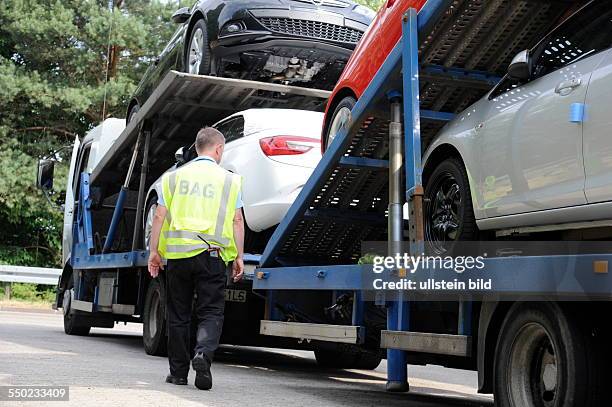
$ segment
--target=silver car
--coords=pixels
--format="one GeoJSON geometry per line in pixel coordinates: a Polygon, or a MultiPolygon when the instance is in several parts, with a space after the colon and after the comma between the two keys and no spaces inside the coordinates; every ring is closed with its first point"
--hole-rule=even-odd
{"type": "Polygon", "coordinates": [[[484,230],[507,231],[533,230],[568,229],[600,224],[592,222],[612,219],[612,23],[612,4],[608,1],[594,0],[575,12],[531,49],[519,53],[512,62],[507,74],[493,90],[446,125],[428,147],[424,155],[425,211],[427,240],[440,247],[456,240],[475,240],[484,230]]]}

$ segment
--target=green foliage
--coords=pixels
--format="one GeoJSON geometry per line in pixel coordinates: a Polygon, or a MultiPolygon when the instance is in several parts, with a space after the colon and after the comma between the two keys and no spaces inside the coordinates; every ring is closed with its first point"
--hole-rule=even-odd
{"type": "MultiPolygon", "coordinates": [[[[193,0],[115,0],[116,7],[111,13],[106,0],[2,0],[0,4],[0,221],[0,263],[35,266],[60,266],[61,250],[62,215],[57,209],[62,200],[71,148],[55,155],[59,160],[55,173],[55,194],[51,195],[55,208],[34,186],[37,160],[73,143],[76,136],[80,137],[106,117],[124,117],[128,100],[153,58],[161,52],[176,27],[170,20],[171,15],[179,6],[192,6],[193,0]]],[[[376,11],[384,0],[357,0],[376,11]]]]}
{"type": "Polygon", "coordinates": [[[13,299],[34,302],[43,302],[52,303],[55,298],[54,288],[48,286],[25,283],[12,283],[11,288],[11,298],[13,299]]]}
{"type": "Polygon", "coordinates": [[[356,0],[357,3],[361,4],[370,8],[373,10],[378,11],[382,5],[385,1],[386,0],[356,0]]]}
{"type": "Polygon", "coordinates": [[[377,254],[371,253],[366,253],[359,259],[358,264],[363,265],[370,264],[374,264],[374,258],[378,256],[377,254]]]}
{"type": "Polygon", "coordinates": [[[170,20],[170,16],[178,7],[177,2],[154,0],[114,0],[117,5],[111,13],[106,0],[5,0],[0,3],[0,130],[0,220],[3,226],[0,230],[0,263],[24,265],[60,266],[62,215],[57,209],[62,200],[71,149],[56,155],[60,162],[55,171],[56,192],[51,198],[56,202],[55,209],[35,187],[36,164],[38,159],[71,144],[76,136],[81,137],[105,117],[124,117],[127,102],[152,59],[161,52],[176,27],[170,20]],[[109,61],[109,48],[116,57],[113,62],[109,61]]]}

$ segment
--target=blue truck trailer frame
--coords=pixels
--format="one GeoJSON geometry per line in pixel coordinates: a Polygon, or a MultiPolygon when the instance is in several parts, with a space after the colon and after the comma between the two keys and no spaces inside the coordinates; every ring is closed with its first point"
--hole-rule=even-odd
{"type": "MultiPolygon", "coordinates": [[[[266,319],[261,322],[262,334],[308,340],[363,345],[368,328],[364,318],[366,306],[365,293],[373,282],[372,265],[358,264],[359,244],[378,235],[370,232],[374,225],[383,229],[385,219],[389,253],[398,253],[397,243],[406,236],[410,254],[424,253],[423,198],[421,151],[422,122],[445,122],[452,119],[456,112],[423,109],[419,93],[424,81],[419,75],[451,77],[460,86],[469,87],[476,83],[496,83],[501,79],[497,74],[449,66],[433,66],[420,60],[423,47],[418,35],[428,34],[456,3],[440,0],[429,0],[420,11],[409,9],[403,19],[403,35],[354,107],[349,122],[341,129],[291,209],[270,240],[262,257],[253,288],[267,295],[266,319]],[[323,324],[297,318],[286,309],[302,307],[327,292],[332,302],[343,293],[352,296],[351,321],[338,325],[323,324]],[[387,172],[388,180],[388,205],[375,211],[352,211],[349,205],[334,205],[342,201],[352,201],[354,208],[365,195],[372,175],[383,178],[387,172]],[[382,131],[376,120],[388,122],[388,159],[373,158],[356,147],[366,139],[376,139],[382,131]],[[404,226],[403,203],[408,205],[409,218],[404,226]]],[[[500,333],[512,329],[510,319],[545,309],[564,315],[565,327],[574,334],[587,332],[598,339],[590,351],[605,361],[607,354],[600,342],[605,331],[593,316],[599,308],[608,310],[612,284],[607,265],[612,259],[606,252],[592,254],[572,254],[485,258],[486,276],[495,288],[493,295],[483,295],[485,290],[461,291],[445,298],[453,300],[455,320],[436,332],[415,328],[413,321],[428,304],[412,302],[410,295],[428,295],[428,290],[401,291],[391,299],[380,293],[371,302],[386,308],[386,328],[380,331],[380,346],[387,349],[387,391],[408,391],[407,361],[465,367],[478,371],[479,392],[494,393],[499,405],[547,405],[540,402],[576,403],[573,376],[586,374],[586,370],[568,372],[561,380],[563,366],[554,364],[556,383],[542,385],[545,373],[533,375],[528,358],[513,379],[504,384],[499,369],[516,367],[506,360],[500,362],[500,352],[508,350],[500,333]],[[592,302],[570,302],[587,298],[592,302]]],[[[417,282],[438,277],[443,270],[431,266],[410,277],[417,282]]],[[[555,342],[554,354],[585,352],[577,344],[555,342]]],[[[406,277],[406,270],[395,269],[385,276],[392,282],[406,277]]],[[[599,380],[605,376],[588,355],[593,370],[587,370],[599,380]]],[[[593,380],[591,390],[597,394],[588,405],[603,405],[593,380]]],[[[460,35],[467,41],[475,26],[466,24],[460,35]]],[[[468,275],[458,274],[457,281],[467,282],[468,275]]]]}
{"type": "MultiPolygon", "coordinates": [[[[410,253],[422,253],[424,246],[422,166],[421,159],[423,127],[432,125],[438,129],[458,112],[424,108],[420,93],[424,76],[441,78],[462,88],[492,86],[501,79],[495,73],[430,63],[419,58],[424,42],[433,42],[439,37],[468,40],[479,29],[477,24],[453,24],[466,16],[450,13],[464,3],[483,5],[473,1],[428,0],[420,11],[408,10],[403,20],[403,35],[354,108],[349,123],[341,130],[281,224],[277,228],[262,255],[250,258],[259,265],[252,277],[255,294],[265,296],[265,310],[260,323],[260,334],[277,340],[271,344],[322,350],[317,357],[331,366],[372,367],[377,363],[338,363],[341,355],[376,355],[380,349],[387,349],[387,391],[408,391],[408,363],[434,363],[478,370],[479,392],[494,393],[500,405],[509,405],[512,391],[523,392],[530,406],[542,404],[529,398],[541,390],[540,396],[563,400],[586,400],[606,393],[595,388],[601,370],[597,359],[608,360],[601,338],[609,338],[603,319],[595,317],[608,310],[612,281],[607,267],[612,258],[608,253],[486,258],[486,271],[495,289],[495,296],[475,299],[469,292],[452,295],[452,311],[435,301],[417,302],[401,290],[395,297],[377,295],[375,299],[367,299],[363,288],[372,284],[371,266],[358,264],[362,242],[386,240],[391,253],[399,251],[398,244],[406,238],[410,253]],[[502,335],[513,330],[512,320],[535,314],[545,317],[542,323],[552,321],[566,331],[547,330],[553,351],[546,350],[541,374],[534,374],[530,366],[516,369],[517,380],[504,391],[498,365],[515,368],[501,353],[507,349],[502,335]],[[428,330],[416,325],[426,319],[445,314],[442,330],[428,330]],[[386,312],[383,329],[372,329],[369,320],[373,309],[386,312]],[[321,316],[321,308],[325,313],[343,311],[343,323],[331,323],[321,316]],[[388,160],[366,153],[382,145],[388,148],[388,160]],[[352,211],[350,207],[361,207],[364,200],[372,210],[352,211]],[[404,202],[410,215],[406,223],[403,214],[404,202]],[[551,376],[551,357],[555,358],[555,375],[551,376]],[[432,36],[420,41],[418,37],[433,32],[432,36]],[[530,380],[540,387],[527,389],[530,380]],[[582,387],[588,387],[591,396],[585,396],[582,387]],[[592,302],[567,302],[587,298],[592,302]]],[[[174,126],[190,119],[186,116],[170,116],[163,106],[170,101],[194,109],[215,106],[204,99],[214,94],[210,88],[199,94],[199,100],[179,101],[176,94],[189,89],[190,81],[218,81],[217,92],[231,85],[220,78],[203,79],[172,73],[154,94],[113,152],[92,175],[81,174],[81,198],[74,232],[75,242],[70,265],[59,285],[75,280],[70,305],[81,311],[106,311],[99,303],[99,284],[92,301],[83,301],[85,272],[138,272],[141,280],[146,280],[147,250],[137,247],[138,233],[135,228],[132,251],[97,253],[91,216],[92,184],[101,182],[110,166],[123,166],[130,160],[117,158],[119,150],[134,142],[137,135],[147,148],[155,131],[150,125],[153,120],[164,120],[174,126]]],[[[241,87],[253,89],[228,109],[268,103],[290,106],[284,98],[286,88],[274,89],[278,96],[258,95],[257,90],[268,85],[244,82],[241,87]]],[[[501,14],[499,30],[508,30],[507,40],[538,25],[539,16],[501,14]]],[[[111,320],[141,321],[141,312],[114,300],[111,320]]],[[[143,160],[139,188],[136,220],[141,217],[147,162],[143,160]]],[[[317,95],[297,92],[301,98],[293,106],[316,106],[317,95]]],[[[414,279],[435,278],[440,269],[423,269],[414,279]]],[[[391,270],[385,277],[394,281],[405,277],[405,270],[391,270]]],[[[568,2],[535,2],[553,8],[568,2]]],[[[138,297],[143,297],[147,285],[139,284],[138,297]]],[[[114,213],[123,211],[116,198],[114,213]]],[[[508,41],[501,41],[498,47],[509,47],[508,41]]],[[[457,279],[463,282],[468,276],[458,274],[457,279]]],[[[596,402],[572,405],[603,405],[596,402]]]]}
{"type": "MultiPolygon", "coordinates": [[[[93,143],[82,143],[75,157],[75,205],[71,236],[71,247],[59,281],[54,308],[63,308],[65,332],[69,334],[84,335],[93,327],[113,327],[116,322],[143,322],[143,342],[146,352],[153,355],[165,355],[165,273],[152,280],[147,270],[148,251],[145,246],[143,234],[145,218],[143,214],[151,199],[146,190],[165,171],[173,165],[177,148],[191,145],[198,129],[239,111],[254,108],[294,108],[321,111],[330,92],[285,85],[188,74],[171,71],[164,78],[136,116],[132,119],[90,173],[86,171],[88,152],[93,143]]],[[[263,312],[264,301],[250,290],[254,269],[261,255],[245,254],[244,259],[247,269],[244,280],[235,284],[229,280],[226,292],[226,326],[222,338],[223,343],[256,345],[270,340],[258,334],[260,316],[263,312]]]]}

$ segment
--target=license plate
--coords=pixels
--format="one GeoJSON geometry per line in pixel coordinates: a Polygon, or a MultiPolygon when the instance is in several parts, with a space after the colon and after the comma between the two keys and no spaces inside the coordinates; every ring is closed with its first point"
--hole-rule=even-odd
{"type": "Polygon", "coordinates": [[[225,301],[232,302],[246,302],[247,293],[246,290],[225,289],[225,301]]]}

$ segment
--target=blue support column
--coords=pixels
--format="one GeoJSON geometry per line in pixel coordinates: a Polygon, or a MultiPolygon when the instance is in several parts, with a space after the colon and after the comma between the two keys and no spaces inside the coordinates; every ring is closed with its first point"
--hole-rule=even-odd
{"type": "Polygon", "coordinates": [[[88,254],[92,254],[93,248],[93,232],[91,216],[91,201],[89,183],[89,174],[85,172],[81,174],[80,191],[78,211],[78,217],[77,215],[80,243],[85,244],[88,250],[88,254]]]}
{"type": "MultiPolygon", "coordinates": [[[[410,253],[414,255],[420,255],[424,250],[422,227],[422,201],[423,189],[421,183],[421,151],[420,128],[419,79],[418,46],[418,23],[416,10],[411,8],[404,16],[402,23],[403,31],[402,46],[404,141],[406,192],[410,213],[409,221],[410,227],[410,253]]],[[[407,356],[405,351],[394,349],[387,349],[387,391],[405,391],[409,390],[407,375],[407,356]]],[[[397,331],[408,331],[410,323],[409,312],[409,302],[404,298],[405,294],[401,291],[397,301],[392,302],[388,310],[388,330],[397,331]]]]}
{"type": "MultiPolygon", "coordinates": [[[[407,356],[405,351],[396,349],[387,349],[387,379],[386,390],[393,392],[404,392],[409,390],[407,371],[407,356]]],[[[387,329],[397,331],[407,331],[409,327],[409,306],[408,302],[403,300],[403,294],[401,291],[398,295],[398,300],[390,303],[387,313],[387,329]]]]}

